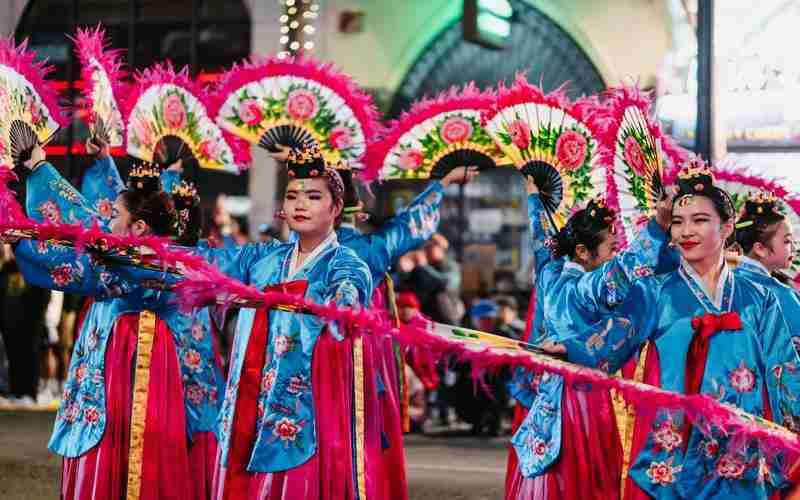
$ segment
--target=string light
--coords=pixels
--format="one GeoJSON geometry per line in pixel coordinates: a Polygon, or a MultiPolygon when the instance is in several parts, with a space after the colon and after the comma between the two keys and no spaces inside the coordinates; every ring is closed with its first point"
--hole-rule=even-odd
{"type": "Polygon", "coordinates": [[[278,0],[283,8],[283,12],[279,19],[281,24],[280,31],[280,42],[282,49],[277,56],[281,58],[286,58],[301,50],[308,52],[314,49],[316,43],[311,39],[316,32],[315,21],[319,16],[320,6],[317,0],[278,0]]]}

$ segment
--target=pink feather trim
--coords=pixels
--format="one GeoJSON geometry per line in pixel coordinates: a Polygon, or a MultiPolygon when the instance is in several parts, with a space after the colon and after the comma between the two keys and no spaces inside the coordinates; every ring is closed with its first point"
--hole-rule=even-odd
{"type": "Polygon", "coordinates": [[[35,89],[54,121],[64,128],[68,123],[68,119],[63,109],[58,103],[58,94],[49,81],[46,80],[47,75],[53,71],[53,66],[44,61],[36,61],[36,53],[27,49],[28,39],[23,40],[20,44],[16,44],[12,35],[6,38],[0,38],[0,63],[9,67],[24,77],[35,89]]]}
{"type": "Polygon", "coordinates": [[[84,99],[83,109],[86,110],[89,123],[93,123],[94,119],[92,95],[92,75],[93,71],[90,65],[91,59],[95,59],[106,74],[111,86],[113,97],[119,107],[130,86],[126,81],[129,75],[123,68],[124,64],[122,55],[123,49],[110,49],[111,45],[110,39],[107,38],[105,30],[99,25],[94,28],[78,28],[75,37],[71,38],[76,45],[75,50],[81,62],[81,77],[84,83],[82,92],[84,99]]]}
{"type": "Polygon", "coordinates": [[[251,58],[234,65],[221,76],[209,101],[209,114],[215,120],[219,110],[230,95],[246,84],[271,76],[289,75],[311,80],[329,88],[343,99],[346,105],[351,108],[362,129],[365,138],[368,144],[375,139],[381,128],[378,111],[370,95],[365,92],[347,75],[334,69],[331,63],[322,63],[302,54],[294,58],[251,58]]]}
{"type": "Polygon", "coordinates": [[[455,111],[472,109],[482,113],[490,109],[496,96],[492,90],[482,91],[471,81],[462,88],[455,86],[433,98],[425,98],[414,103],[408,111],[404,111],[399,118],[390,122],[380,140],[370,143],[365,158],[366,169],[362,173],[362,178],[366,181],[371,181],[377,179],[386,157],[403,135],[421,123],[440,114],[455,111]]]}

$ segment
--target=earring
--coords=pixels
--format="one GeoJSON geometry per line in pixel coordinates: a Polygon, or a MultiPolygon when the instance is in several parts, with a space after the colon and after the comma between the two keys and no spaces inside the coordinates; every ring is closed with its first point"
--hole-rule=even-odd
{"type": "Polygon", "coordinates": [[[286,218],[286,214],[284,210],[282,209],[280,209],[276,211],[274,215],[275,218],[281,220],[285,220],[286,218]]]}

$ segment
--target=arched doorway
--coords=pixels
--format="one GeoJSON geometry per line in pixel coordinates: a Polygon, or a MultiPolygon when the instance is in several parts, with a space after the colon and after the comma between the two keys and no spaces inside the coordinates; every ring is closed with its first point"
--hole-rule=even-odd
{"type": "MultiPolygon", "coordinates": [[[[510,37],[504,50],[493,50],[465,41],[460,21],[444,29],[422,52],[404,78],[392,101],[390,115],[397,116],[415,100],[470,81],[483,88],[495,86],[499,81],[511,82],[517,73],[524,72],[530,81],[539,83],[545,91],[553,90],[568,81],[567,93],[572,97],[595,93],[604,90],[605,84],[597,67],[573,38],[555,22],[524,0],[509,0],[514,10],[510,37]]],[[[465,189],[452,188],[447,192],[442,207],[441,231],[451,242],[455,250],[452,254],[463,262],[463,288],[467,295],[495,290],[497,276],[515,274],[520,297],[524,298],[529,287],[527,269],[530,252],[525,196],[521,179],[512,168],[505,168],[484,173],[465,189]]],[[[422,188],[419,183],[395,181],[384,185],[378,201],[383,213],[393,213],[422,188]]]]}

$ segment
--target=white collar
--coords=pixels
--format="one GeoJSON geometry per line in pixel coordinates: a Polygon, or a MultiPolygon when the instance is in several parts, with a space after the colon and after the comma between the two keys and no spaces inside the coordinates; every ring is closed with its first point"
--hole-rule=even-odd
{"type": "Polygon", "coordinates": [[[738,256],[738,262],[753,268],[758,271],[764,274],[769,276],[770,274],[769,270],[760,262],[756,260],[746,256],[738,256]]]}
{"type": "Polygon", "coordinates": [[[584,267],[580,264],[571,260],[567,259],[564,264],[563,270],[571,269],[575,270],[581,273],[585,273],[586,271],[584,267]]]}
{"type": "Polygon", "coordinates": [[[301,266],[297,267],[297,263],[299,256],[299,238],[295,242],[292,250],[289,269],[287,279],[291,279],[295,276],[302,270],[308,266],[325,250],[330,247],[338,246],[338,241],[335,229],[334,230],[306,257],[301,266]]]}
{"type": "Polygon", "coordinates": [[[711,294],[706,287],[704,282],[695,270],[685,259],[681,258],[681,266],[686,273],[697,285],[714,305],[718,309],[722,309],[722,304],[725,286],[730,273],[730,269],[726,262],[723,260],[721,272],[716,286],[715,293],[711,294]]]}

